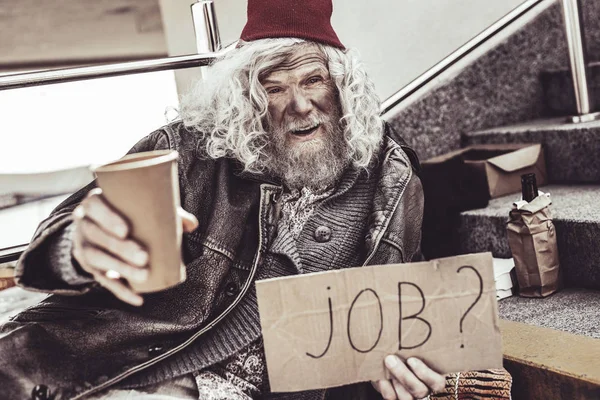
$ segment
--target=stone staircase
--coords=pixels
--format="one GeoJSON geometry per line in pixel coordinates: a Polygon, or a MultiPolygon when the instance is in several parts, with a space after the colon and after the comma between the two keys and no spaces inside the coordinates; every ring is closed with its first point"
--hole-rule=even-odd
{"type": "MultiPolygon", "coordinates": [[[[551,194],[553,219],[556,229],[561,269],[566,289],[546,299],[529,299],[513,297],[499,301],[499,310],[503,323],[505,365],[515,380],[513,399],[555,398],[560,399],[600,399],[600,252],[600,121],[577,124],[568,123],[563,116],[466,133],[462,137],[462,145],[509,143],[542,143],[546,157],[549,185],[539,189],[551,194]],[[514,325],[507,321],[514,321],[529,325],[514,325]],[[589,353],[596,355],[589,359],[589,353]]],[[[458,225],[459,245],[458,253],[491,251],[495,257],[506,258],[511,257],[506,231],[506,222],[512,203],[521,196],[517,193],[490,200],[488,207],[461,212],[458,225]]],[[[568,114],[570,103],[567,95],[553,105],[558,113],[568,114]]],[[[546,75],[542,82],[552,85],[560,85],[561,71],[553,73],[560,76],[546,75]]],[[[556,93],[554,88],[545,88],[545,93],[556,93]]]]}
{"type": "MultiPolygon", "coordinates": [[[[559,116],[466,133],[462,135],[462,145],[510,143],[542,143],[545,152],[549,185],[539,189],[551,194],[553,219],[556,228],[560,262],[566,289],[546,299],[529,299],[513,297],[499,301],[499,310],[503,323],[505,365],[515,380],[513,399],[553,398],[562,399],[600,399],[600,304],[600,121],[576,124],[567,122],[564,116],[572,113],[574,101],[572,92],[564,91],[566,77],[564,71],[551,71],[541,74],[544,91],[547,95],[561,94],[546,101],[549,109],[559,116]],[[512,325],[508,321],[529,325],[512,325]],[[596,354],[590,360],[589,353],[596,354]]],[[[518,193],[490,200],[488,207],[461,212],[458,225],[459,253],[491,251],[495,257],[506,258],[511,257],[506,231],[506,221],[512,203],[521,197],[518,193]]]]}
{"type": "MultiPolygon", "coordinates": [[[[545,299],[530,299],[514,296],[499,301],[499,308],[504,346],[505,366],[514,378],[512,399],[600,399],[600,256],[600,122],[573,124],[566,122],[566,116],[575,114],[575,102],[568,61],[560,1],[556,3],[475,57],[438,78],[387,118],[392,126],[425,160],[472,144],[515,143],[543,143],[550,184],[539,189],[552,195],[552,208],[565,289],[545,299]]],[[[452,234],[439,246],[453,249],[455,254],[491,251],[494,257],[511,258],[506,231],[506,224],[512,203],[520,198],[520,192],[490,200],[488,207],[461,212],[452,223],[452,234]]],[[[595,111],[600,110],[600,18],[600,1],[582,0],[590,67],[590,93],[596,100],[595,111]]]]}

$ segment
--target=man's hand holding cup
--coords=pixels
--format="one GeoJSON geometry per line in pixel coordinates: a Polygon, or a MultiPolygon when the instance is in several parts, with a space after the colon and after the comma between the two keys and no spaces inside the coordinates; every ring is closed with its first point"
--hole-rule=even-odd
{"type": "MultiPolygon", "coordinates": [[[[126,218],[121,215],[110,205],[103,195],[100,187],[92,190],[76,209],[73,213],[75,227],[74,236],[73,256],[84,270],[93,276],[95,280],[121,300],[130,304],[138,306],[143,303],[143,298],[132,289],[128,282],[144,283],[149,277],[148,263],[150,256],[144,247],[130,237],[130,228],[126,218]]],[[[195,216],[178,207],[178,213],[181,218],[183,231],[190,232],[197,228],[198,222],[195,216]]]]}

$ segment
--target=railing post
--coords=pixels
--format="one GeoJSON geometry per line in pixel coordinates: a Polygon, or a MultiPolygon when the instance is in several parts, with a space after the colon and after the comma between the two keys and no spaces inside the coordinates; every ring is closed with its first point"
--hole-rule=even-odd
{"type": "Polygon", "coordinates": [[[568,118],[569,121],[575,123],[587,122],[600,119],[600,112],[592,113],[592,104],[590,99],[589,86],[587,76],[587,60],[585,44],[583,33],[583,25],[581,11],[581,4],[580,0],[562,0],[566,34],[567,41],[577,109],[577,115],[568,118]]]}
{"type": "Polygon", "coordinates": [[[199,0],[191,6],[192,15],[196,39],[196,45],[198,54],[201,54],[209,52],[217,52],[221,50],[221,43],[217,21],[213,0],[199,0]]]}
{"type": "MultiPolygon", "coordinates": [[[[197,52],[201,54],[208,52],[218,52],[221,48],[221,42],[213,0],[198,0],[197,2],[191,5],[191,9],[195,33],[197,52]]],[[[201,67],[200,71],[202,79],[206,80],[208,77],[208,71],[206,67],[201,67]]]]}

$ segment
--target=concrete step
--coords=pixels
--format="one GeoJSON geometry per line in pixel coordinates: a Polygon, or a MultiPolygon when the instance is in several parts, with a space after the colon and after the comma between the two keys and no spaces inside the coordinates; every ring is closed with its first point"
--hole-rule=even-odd
{"type": "Polygon", "coordinates": [[[544,399],[600,399],[600,393],[600,320],[600,291],[580,289],[566,289],[546,298],[523,298],[515,296],[500,300],[498,304],[503,342],[504,366],[513,377],[512,400],[544,399]]]}
{"type": "Polygon", "coordinates": [[[576,400],[594,400],[600,398],[600,364],[598,358],[600,351],[600,340],[580,335],[576,335],[556,330],[501,319],[500,326],[503,342],[504,367],[511,375],[513,380],[511,394],[512,400],[535,400],[539,399],[576,400]]]}
{"type": "MultiPolygon", "coordinates": [[[[539,189],[551,194],[553,219],[556,230],[560,262],[566,287],[584,288],[600,290],[600,184],[578,185],[548,185],[539,189]]],[[[514,194],[490,200],[488,207],[462,212],[459,217],[458,228],[458,254],[492,251],[493,257],[508,258],[512,256],[508,243],[506,231],[506,224],[512,203],[520,198],[520,194],[514,194]]]]}
{"type": "MultiPolygon", "coordinates": [[[[560,115],[576,115],[576,105],[574,92],[572,75],[569,69],[565,68],[566,69],[547,71],[542,72],[540,77],[544,93],[544,98],[546,103],[547,115],[557,116],[560,115]]],[[[600,111],[600,62],[588,63],[588,78],[590,98],[598,100],[592,106],[592,111],[600,111]]]]}
{"type": "Polygon", "coordinates": [[[600,182],[600,158],[597,151],[600,147],[600,121],[577,124],[566,123],[564,117],[534,121],[521,124],[489,129],[465,134],[462,138],[463,145],[503,143],[543,143],[549,179],[551,183],[569,183],[600,182]]]}

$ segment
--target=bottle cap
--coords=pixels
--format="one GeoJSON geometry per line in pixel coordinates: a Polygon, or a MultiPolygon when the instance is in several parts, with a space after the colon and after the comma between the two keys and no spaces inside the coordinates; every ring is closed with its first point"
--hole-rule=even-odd
{"type": "Polygon", "coordinates": [[[532,183],[536,183],[536,177],[535,173],[527,173],[529,174],[525,174],[521,175],[521,180],[522,184],[532,183]]]}

